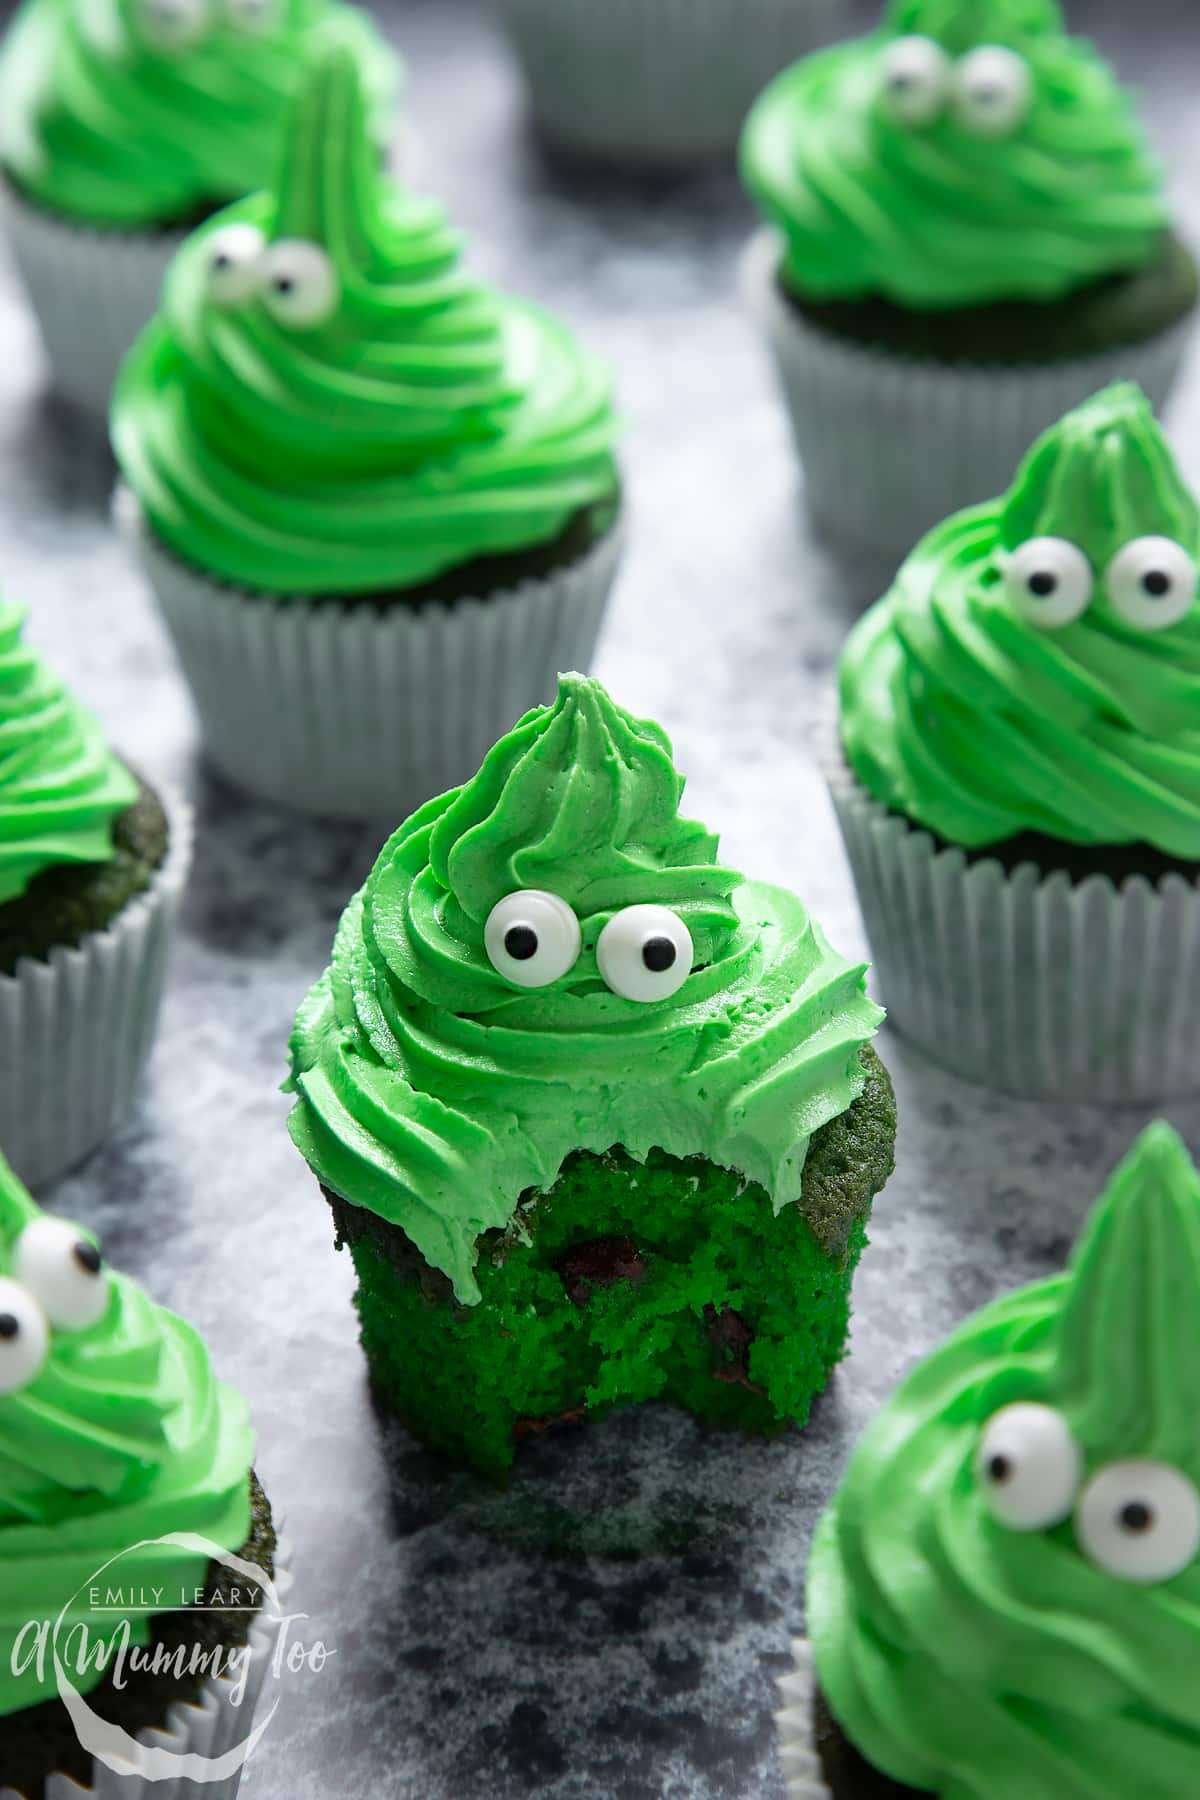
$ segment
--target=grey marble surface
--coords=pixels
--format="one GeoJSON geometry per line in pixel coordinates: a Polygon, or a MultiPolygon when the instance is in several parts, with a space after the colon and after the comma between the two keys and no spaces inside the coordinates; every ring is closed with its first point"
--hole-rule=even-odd
{"type": "MultiPolygon", "coordinates": [[[[1145,1114],[1014,1103],[964,1086],[884,1034],[901,1106],[898,1173],[881,1201],[858,1281],[853,1348],[805,1432],[769,1445],[705,1434],[679,1413],[656,1407],[528,1448],[506,1493],[446,1472],[371,1410],[355,1336],[348,1259],[334,1256],[327,1210],[287,1140],[278,1083],[295,1003],[325,964],[337,912],[372,860],[378,834],[303,824],[245,803],[211,783],[196,760],[192,719],[159,624],[107,523],[111,470],[102,447],[46,405],[35,335],[5,267],[0,270],[0,580],[32,606],[31,633],[91,700],[129,756],[190,788],[199,811],[198,854],[157,1049],[137,1113],[51,1200],[101,1229],[110,1255],[209,1336],[220,1371],[249,1394],[260,1433],[260,1469],[294,1539],[301,1635],[336,1651],[323,1672],[284,1685],[279,1713],[245,1777],[246,1800],[488,1800],[536,1794],[563,1800],[777,1800],[783,1791],[769,1720],[790,1634],[802,1625],[802,1580],[809,1533],[860,1428],[903,1370],[968,1310],[1003,1288],[1060,1265],[1087,1205],[1145,1114]]],[[[523,139],[513,79],[484,14],[455,0],[429,0],[387,14],[412,66],[415,174],[446,197],[472,242],[476,266],[559,307],[618,366],[626,416],[635,537],[598,666],[623,703],[662,719],[673,733],[693,812],[721,829],[733,864],[800,889],[841,949],[866,954],[848,876],[806,740],[813,705],[861,592],[808,542],[782,415],[736,292],[735,261],[751,220],[730,179],[646,191],[550,170],[523,139]]],[[[1180,206],[1200,237],[1200,113],[1194,105],[1200,26],[1195,7],[1112,4],[1093,7],[1096,30],[1153,98],[1152,126],[1175,165],[1180,206]]],[[[1200,478],[1200,389],[1190,383],[1173,417],[1191,473],[1200,478]]],[[[1200,1106],[1175,1106],[1170,1115],[1200,1151],[1200,1106]]]]}

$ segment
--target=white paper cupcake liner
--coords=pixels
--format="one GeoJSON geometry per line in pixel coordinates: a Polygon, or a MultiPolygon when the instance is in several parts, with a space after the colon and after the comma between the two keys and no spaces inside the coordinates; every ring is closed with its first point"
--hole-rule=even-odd
{"type": "Polygon", "coordinates": [[[871,948],[875,987],[894,1027],[938,1063],[966,1078],[1026,1097],[1120,1102],[1153,1101],[1200,1091],[1200,884],[1174,872],[1154,884],[1139,876],[1117,884],[1101,873],[1074,884],[1065,872],[1043,874],[1030,863],[1007,872],[997,860],[968,858],[962,850],[938,846],[931,835],[885,809],[857,780],[845,759],[835,703],[827,707],[820,722],[818,752],[841,827],[871,948]]]}
{"type": "Polygon", "coordinates": [[[152,1043],[156,1026],[173,923],[191,859],[193,815],[182,798],[159,789],[168,824],[168,852],[147,889],[130,900],[103,930],[87,933],[76,947],[55,949],[47,960],[21,959],[11,975],[0,975],[0,1148],[25,1184],[38,1189],[67,1171],[99,1144],[130,1105],[152,1043]]]}
{"type": "MultiPolygon", "coordinates": [[[[192,1755],[214,1760],[230,1752],[247,1739],[276,1650],[276,1633],[272,1617],[264,1616],[253,1621],[248,1638],[249,1661],[240,1703],[235,1704],[237,1689],[229,1675],[209,1678],[194,1701],[172,1704],[162,1727],[137,1733],[137,1742],[175,1756],[192,1755]]],[[[121,1774],[96,1761],[89,1785],[83,1788],[63,1774],[52,1775],[45,1784],[45,1800],[186,1800],[234,1800],[241,1784],[242,1769],[212,1782],[181,1778],[154,1779],[138,1774],[121,1774]]],[[[290,1547],[282,1537],[276,1549],[273,1585],[276,1598],[282,1605],[291,1589],[290,1547]]],[[[0,1788],[0,1800],[22,1800],[11,1788],[0,1788]]]]}
{"type": "Polygon", "coordinates": [[[8,182],[0,181],[5,224],[14,256],[41,331],[56,390],[67,402],[106,422],[111,391],[119,365],[137,333],[155,311],[166,268],[185,235],[182,231],[128,232],[91,228],[31,206],[8,182]]]}
{"type": "Polygon", "coordinates": [[[748,301],[764,327],[786,402],[803,471],[809,511],[819,532],[847,546],[866,546],[899,558],[946,515],[1004,493],[1033,440],[1069,411],[1116,378],[1138,381],[1157,411],[1162,409],[1181,363],[1193,324],[1190,319],[1135,344],[1100,355],[1036,366],[994,368],[935,364],[844,341],[809,324],[778,290],[780,239],[766,228],[753,237],[743,260],[743,281],[748,301]]]}
{"type": "Polygon", "coordinates": [[[785,1704],[776,1716],[788,1800],[832,1800],[831,1791],[823,1778],[820,1758],[814,1742],[814,1716],[815,1678],[811,1647],[807,1640],[797,1639],[792,1642],[793,1668],[778,1682],[785,1704]]]}
{"type": "Polygon", "coordinates": [[[509,32],[528,87],[535,125],[550,141],[569,150],[615,163],[683,165],[731,154],[749,108],[768,81],[783,68],[837,34],[842,0],[494,0],[509,32]]]}
{"type": "Polygon", "coordinates": [[[128,488],[118,492],[117,516],[134,543],[163,613],[200,718],[208,757],[231,782],[271,802],[318,816],[398,822],[412,807],[470,777],[497,738],[531,707],[552,699],[559,671],[588,668],[622,547],[619,524],[571,566],[484,599],[423,606],[280,600],[223,585],[176,558],[147,526],[128,488]]]}

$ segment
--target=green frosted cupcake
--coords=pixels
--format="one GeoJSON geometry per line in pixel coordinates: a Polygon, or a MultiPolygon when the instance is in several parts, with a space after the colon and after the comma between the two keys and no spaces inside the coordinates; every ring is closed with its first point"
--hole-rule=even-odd
{"type": "Polygon", "coordinates": [[[40,1211],[0,1157],[0,1782],[25,1800],[84,1790],[139,1799],[167,1775],[197,1774],[183,1759],[227,1754],[246,1739],[272,1647],[268,1625],[284,1587],[270,1508],[252,1473],[253,1440],[243,1399],[214,1378],[205,1347],[189,1326],[151,1303],[132,1281],[109,1271],[90,1235],[40,1211]],[[240,1605],[229,1598],[233,1582],[240,1582],[240,1605]]]}
{"type": "Polygon", "coordinates": [[[899,553],[942,515],[997,492],[1027,445],[1065,411],[1114,377],[1133,377],[1161,407],[1176,372],[1198,297],[1195,264],[1171,231],[1161,173],[1123,92],[1089,45],[1066,35],[1056,0],[892,0],[879,31],[796,64],[765,92],[748,121],[741,150],[744,181],[772,227],[753,245],[747,271],[789,402],[814,519],[836,538],[899,553]]]}
{"type": "Polygon", "coordinates": [[[165,269],[185,234],[205,218],[265,182],[275,166],[286,110],[301,77],[308,44],[332,20],[369,77],[378,143],[386,144],[396,64],[364,14],[320,0],[102,0],[91,6],[72,0],[24,0],[0,52],[0,161],[10,238],[42,330],[57,386],[67,398],[103,417],[121,356],[154,309],[165,269]]]}
{"type": "Polygon", "coordinates": [[[210,758],[234,781],[273,800],[318,813],[388,816],[465,776],[512,716],[551,694],[558,669],[589,659],[619,554],[616,428],[608,374],[554,317],[469,278],[440,206],[399,191],[378,169],[361,71],[348,48],[328,41],[316,55],[295,108],[279,185],[229,211],[188,242],[168,274],[162,309],[130,355],[114,397],[113,441],[135,509],[135,536],[199,708],[210,758]]]}
{"type": "Polygon", "coordinates": [[[1200,1464],[1195,1423],[1200,1390],[1200,1179],[1177,1135],[1160,1123],[1144,1133],[1100,1200],[1066,1273],[1018,1290],[977,1313],[907,1379],[864,1435],[813,1543],[807,1592],[809,1643],[799,1643],[782,1723],[790,1795],[803,1800],[1111,1800],[1200,1792],[1200,1699],[1194,1677],[1200,1650],[1200,1464]]]}
{"type": "Polygon", "coordinates": [[[171,929],[190,858],[191,818],[178,800],[165,805],[109,748],[97,723],[22,639],[23,608],[0,601],[0,1143],[23,1178],[38,1185],[64,1172],[98,1144],[131,1101],[153,1038],[171,929]]]}
{"type": "Polygon", "coordinates": [[[916,546],[887,594],[856,626],[840,659],[840,722],[831,722],[823,752],[885,999],[897,1028],[957,1072],[1031,1095],[1127,1100],[1193,1091],[1200,1082],[1200,1026],[1191,974],[1200,952],[1200,513],[1141,392],[1119,383],[1067,416],[1032,448],[1006,497],[951,517],[916,546]]]}
{"type": "Polygon", "coordinates": [[[663,731],[620,710],[596,681],[564,675],[555,704],[524,716],[466,785],[426,804],[394,834],[342,919],[330,969],[301,1008],[292,1041],[293,1138],[318,1177],[355,1262],[363,1341],[378,1392],[424,1441],[490,1472],[507,1467],[522,1434],[648,1398],[674,1399],[704,1419],[766,1432],[803,1419],[844,1346],[850,1284],[873,1198],[890,1173],[895,1120],[889,1081],[869,1046],[882,1014],[864,995],[864,970],[838,958],[794,895],[748,882],[719,863],[717,839],[678,813],[682,786],[663,731]]]}

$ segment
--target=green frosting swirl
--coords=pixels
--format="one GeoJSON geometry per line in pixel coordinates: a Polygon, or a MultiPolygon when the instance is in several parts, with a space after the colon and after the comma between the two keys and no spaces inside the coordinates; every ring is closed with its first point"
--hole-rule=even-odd
{"type": "Polygon", "coordinates": [[[996,1410],[1016,1401],[1048,1405],[1062,1412],[1083,1455],[1084,1482],[1100,1467],[1139,1456],[1167,1462],[1200,1484],[1200,1334],[1200,1182],[1180,1140],[1161,1123],[1145,1133],[1101,1200],[1067,1274],[1024,1288],[978,1313],[908,1379],[868,1429],[815,1539],[808,1580],[809,1625],[820,1683],[839,1722],[866,1758],[893,1779],[946,1800],[1129,1800],[1129,1795],[1182,1795],[1200,1792],[1200,1562],[1156,1586],[1142,1586],[1107,1573],[1083,1554],[1070,1519],[1048,1531],[1011,1531],[990,1515],[973,1467],[982,1427],[996,1410]]]}
{"type": "Polygon", "coordinates": [[[458,266],[459,245],[438,205],[399,193],[381,177],[369,133],[361,78],[353,55],[334,44],[317,57],[295,111],[280,187],[228,212],[185,246],[167,279],[163,311],[134,349],[116,390],[113,429],[117,457],[153,528],[179,555],[230,581],[279,595],[366,592],[408,587],[481,555],[514,551],[552,541],[579,510],[616,501],[615,420],[607,374],[556,320],[467,279],[458,266]],[[338,299],[324,322],[304,330],[278,320],[260,289],[235,306],[214,304],[207,290],[212,233],[233,220],[256,224],[267,237],[317,245],[331,263],[338,299]]]}
{"type": "Polygon", "coordinates": [[[286,109],[301,80],[306,49],[317,29],[331,19],[369,76],[376,116],[376,142],[385,137],[386,110],[395,87],[396,63],[364,15],[320,0],[73,0],[25,0],[0,54],[0,160],[21,188],[44,207],[94,225],[128,228],[175,224],[259,188],[275,166],[286,109]]]}
{"type": "Polygon", "coordinates": [[[597,682],[568,674],[553,705],[530,712],[494,747],[471,783],[427,804],[395,832],[340,923],[331,966],[300,1010],[292,1040],[293,1138],[324,1185],[401,1226],[429,1264],[448,1275],[462,1303],[480,1298],[473,1270],[479,1234],[509,1224],[523,1191],[550,1186],[568,1153],[622,1146],[640,1160],[655,1146],[677,1156],[701,1154],[764,1185],[778,1209],[799,1200],[809,1137],[846,1110],[864,1087],[860,1053],[883,1015],[864,993],[864,970],[837,957],[794,895],[746,882],[719,864],[717,839],[678,812],[683,787],[663,730],[621,711],[597,682]],[[599,977],[596,938],[614,912],[640,902],[670,907],[685,921],[695,946],[692,972],[671,999],[646,1004],[620,998],[599,977]],[[567,974],[539,991],[513,989],[484,953],[484,924],[498,899],[527,887],[549,890],[572,906],[582,930],[582,953],[567,974]]]}
{"type": "Polygon", "coordinates": [[[893,0],[884,25],[874,34],[805,59],[774,80],[749,116],[742,145],[742,172],[751,194],[784,238],[784,278],[800,294],[828,300],[876,295],[920,309],[954,308],[1004,299],[1055,300],[1101,277],[1146,266],[1169,224],[1161,176],[1125,96],[1088,44],[1064,36],[1059,8],[1050,0],[893,0]],[[1033,79],[1033,101],[1008,135],[980,135],[964,124],[950,97],[929,122],[915,126],[894,117],[880,94],[888,45],[910,34],[932,39],[954,60],[977,47],[1002,46],[1021,55],[1033,79]]]}
{"type": "Polygon", "coordinates": [[[0,904],[21,895],[40,870],[62,863],[104,863],[113,857],[113,821],[137,797],[137,787],[131,774],[109,749],[93,716],[70,696],[61,682],[21,640],[25,614],[20,605],[0,601],[0,904]]]}
{"type": "Polygon", "coordinates": [[[843,652],[840,674],[843,740],[850,766],[872,796],[956,845],[976,849],[1031,830],[1083,845],[1145,844],[1184,861],[1200,860],[1200,606],[1165,630],[1142,632],[1114,611],[1101,576],[1119,549],[1141,536],[1168,536],[1200,560],[1200,515],[1140,389],[1119,383],[1067,416],[1034,446],[1007,498],[954,516],[930,533],[903,565],[890,592],[859,621],[843,652]],[[1002,576],[1005,556],[1024,542],[1043,536],[1062,537],[1084,551],[1098,577],[1090,604],[1080,619],[1048,632],[1020,618],[1008,597],[1002,576]]]}
{"type": "MultiPolygon", "coordinates": [[[[190,1532],[229,1552],[245,1544],[250,1524],[250,1474],[253,1440],[242,1399],[213,1376],[205,1347],[189,1326],[151,1303],[131,1280],[108,1272],[108,1308],[96,1323],[79,1330],[53,1330],[47,1360],[27,1387],[0,1396],[0,1717],[56,1696],[53,1657],[47,1652],[40,1667],[32,1654],[32,1625],[51,1624],[69,1606],[62,1644],[74,1687],[85,1693],[105,1675],[102,1666],[79,1672],[71,1632],[85,1627],[90,1650],[115,1645],[127,1627],[131,1646],[148,1642],[147,1621],[155,1609],[151,1590],[179,1594],[203,1584],[207,1556],[152,1542],[167,1533],[190,1532]],[[97,1611],[91,1579],[117,1555],[115,1611],[97,1611]]],[[[23,1227],[43,1215],[0,1158],[0,1275],[12,1276],[14,1247],[23,1227]]]]}

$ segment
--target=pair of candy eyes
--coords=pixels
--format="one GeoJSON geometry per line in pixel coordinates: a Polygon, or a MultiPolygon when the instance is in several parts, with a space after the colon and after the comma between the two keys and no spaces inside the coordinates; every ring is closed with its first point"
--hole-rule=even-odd
{"type": "MultiPolygon", "coordinates": [[[[143,34],[159,48],[170,51],[181,51],[191,47],[201,40],[216,23],[211,0],[138,0],[137,15],[143,34]]],[[[230,24],[249,33],[263,33],[274,27],[279,18],[279,0],[223,0],[224,14],[230,24]]]]}
{"type": "Polygon", "coordinates": [[[881,96],[890,115],[905,126],[929,125],[950,106],[964,128],[979,136],[1003,136],[1015,130],[1028,112],[1035,88],[1029,64],[1019,54],[1001,45],[981,45],[955,64],[936,41],[922,36],[906,36],[895,41],[882,53],[881,96]]]}
{"type": "Polygon", "coordinates": [[[1064,1417],[1051,1406],[1020,1402],[999,1410],[986,1425],[976,1455],[976,1473],[988,1510],[1000,1524],[1020,1532],[1044,1531],[1060,1525],[1073,1514],[1076,1539],[1086,1556],[1109,1574],[1132,1583],[1152,1584],[1173,1579],[1191,1564],[1200,1550],[1200,1493],[1182,1472],[1163,1462],[1136,1458],[1107,1465],[1084,1482],[1083,1456],[1064,1417]]]}
{"type": "MultiPolygon", "coordinates": [[[[1164,630],[1178,622],[1190,611],[1197,593],[1197,565],[1182,545],[1170,538],[1150,536],[1131,541],[1116,554],[1103,575],[1104,587],[1114,612],[1133,628],[1146,631],[1164,630]]],[[[1078,546],[1063,538],[1041,537],[1018,546],[1004,563],[1005,587],[1012,606],[1024,618],[1041,629],[1059,629],[1077,620],[1091,604],[1096,578],[1091,562],[1078,546]]]]}
{"type": "Polygon", "coordinates": [[[263,233],[246,220],[219,228],[207,242],[205,270],[207,299],[221,307],[233,308],[257,296],[279,322],[290,327],[311,328],[323,322],[338,308],[339,282],[331,259],[320,245],[304,239],[280,239],[268,245],[263,233]]]}
{"type": "MultiPolygon", "coordinates": [[[[609,989],[624,999],[646,1004],[667,999],[681,987],[693,967],[694,947],[686,923],[672,910],[655,904],[638,904],[621,909],[606,922],[596,942],[598,970],[609,989]]],[[[541,988],[556,982],[576,964],[582,949],[582,931],[574,910],[559,896],[544,890],[520,890],[502,898],[492,909],[484,926],[484,948],[495,971],[511,984],[526,988],[541,988]]]]}
{"type": "Polygon", "coordinates": [[[108,1307],[111,1283],[97,1246],[67,1222],[43,1216],[26,1226],[12,1250],[12,1277],[0,1277],[0,1395],[11,1394],[30,1384],[40,1372],[49,1353],[51,1330],[80,1331],[98,1322],[108,1307]]]}

